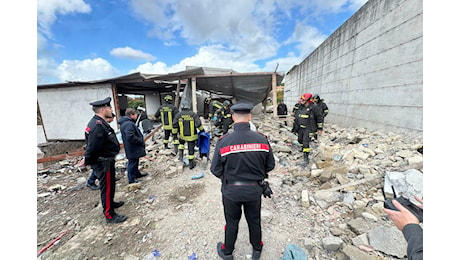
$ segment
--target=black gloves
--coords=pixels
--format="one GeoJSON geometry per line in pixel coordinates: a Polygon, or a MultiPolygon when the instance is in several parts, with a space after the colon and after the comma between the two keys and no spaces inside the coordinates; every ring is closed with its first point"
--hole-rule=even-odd
{"type": "Polygon", "coordinates": [[[263,189],[263,193],[262,193],[265,199],[266,197],[271,198],[271,196],[273,193],[270,187],[268,182],[267,181],[263,181],[262,180],[261,185],[263,189]]]}

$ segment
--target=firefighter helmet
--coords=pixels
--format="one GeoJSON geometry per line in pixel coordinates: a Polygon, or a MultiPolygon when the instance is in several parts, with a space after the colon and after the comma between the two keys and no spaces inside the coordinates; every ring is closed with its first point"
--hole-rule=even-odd
{"type": "Polygon", "coordinates": [[[172,101],[173,99],[171,95],[166,95],[164,98],[165,101],[172,101]]]}
{"type": "Polygon", "coordinates": [[[205,103],[208,104],[211,102],[211,98],[210,97],[206,97],[208,98],[205,98],[205,103]]]}
{"type": "Polygon", "coordinates": [[[306,100],[307,101],[311,99],[312,98],[312,94],[310,93],[304,93],[301,97],[302,100],[306,100]]]}
{"type": "Polygon", "coordinates": [[[226,100],[223,102],[223,106],[226,107],[228,107],[230,105],[230,101],[226,100]]]}

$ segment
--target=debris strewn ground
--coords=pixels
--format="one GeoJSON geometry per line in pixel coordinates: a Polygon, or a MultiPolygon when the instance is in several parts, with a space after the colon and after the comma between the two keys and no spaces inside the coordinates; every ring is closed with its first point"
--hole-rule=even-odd
{"type": "MultiPolygon", "coordinates": [[[[406,195],[423,195],[423,188],[420,181],[423,177],[423,156],[416,150],[423,145],[422,133],[398,133],[371,131],[361,128],[342,128],[326,122],[324,132],[317,143],[313,144],[312,162],[307,170],[295,166],[302,158],[295,135],[290,132],[290,126],[274,124],[272,117],[253,116],[253,121],[260,131],[268,136],[275,152],[277,166],[270,174],[269,181],[274,193],[271,199],[264,198],[262,204],[262,222],[264,247],[262,259],[279,259],[289,244],[291,248],[301,248],[312,259],[405,259],[405,241],[401,234],[383,214],[383,188],[390,182],[406,195]]],[[[191,170],[176,159],[172,149],[163,150],[162,131],[158,131],[147,144],[147,156],[141,159],[142,171],[151,174],[138,184],[128,185],[126,175],[126,159],[120,153],[116,164],[118,180],[115,197],[117,201],[125,201],[125,205],[116,211],[129,217],[123,224],[106,224],[102,212],[99,192],[91,190],[84,185],[91,169],[79,166],[81,157],[63,160],[37,172],[37,252],[42,252],[39,259],[154,259],[154,255],[159,259],[217,259],[216,243],[223,240],[224,222],[219,180],[210,173],[207,158],[201,158],[196,168],[191,170]]],[[[235,259],[250,259],[251,249],[249,242],[246,222],[243,217],[240,223],[240,230],[234,254],[235,259]]],[[[211,157],[217,137],[212,138],[211,157]]],[[[387,186],[384,190],[390,195],[387,186]]]]}

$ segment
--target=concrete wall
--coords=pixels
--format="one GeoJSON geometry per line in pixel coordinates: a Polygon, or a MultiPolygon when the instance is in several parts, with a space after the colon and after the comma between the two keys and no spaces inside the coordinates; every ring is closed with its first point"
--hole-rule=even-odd
{"type": "MultiPolygon", "coordinates": [[[[40,89],[36,92],[42,118],[45,135],[48,141],[59,140],[85,140],[84,132],[87,124],[94,114],[91,106],[89,103],[109,97],[112,97],[112,107],[114,107],[112,89],[110,84],[102,84],[98,85],[59,88],[40,89]]],[[[111,123],[112,128],[117,129],[116,121],[111,123]]]]}
{"type": "Polygon", "coordinates": [[[363,127],[375,130],[380,129],[390,131],[423,131],[423,0],[370,0],[329,37],[301,63],[290,70],[285,77],[285,88],[284,99],[290,110],[304,92],[320,95],[328,105],[330,112],[325,122],[333,123],[343,126],[363,127]]]}

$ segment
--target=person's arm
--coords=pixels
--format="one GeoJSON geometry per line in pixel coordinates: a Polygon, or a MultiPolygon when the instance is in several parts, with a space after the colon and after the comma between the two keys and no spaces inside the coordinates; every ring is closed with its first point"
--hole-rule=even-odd
{"type": "Polygon", "coordinates": [[[416,260],[423,259],[423,230],[419,224],[408,224],[403,227],[402,232],[408,244],[407,251],[407,255],[409,260],[416,260]]]}
{"type": "MultiPolygon", "coordinates": [[[[407,250],[408,260],[414,260],[423,259],[423,231],[419,224],[420,223],[416,216],[403,206],[396,200],[392,200],[393,205],[400,211],[383,208],[384,211],[393,222],[398,229],[403,232],[403,234],[408,244],[407,250]]],[[[422,205],[417,205],[418,207],[423,208],[423,200],[416,196],[415,197],[417,201],[419,201],[422,205]]]]}
{"type": "Polygon", "coordinates": [[[220,142],[218,141],[215,148],[214,153],[211,164],[210,171],[218,178],[223,179],[223,171],[224,169],[221,161],[220,146],[220,142]]]}

